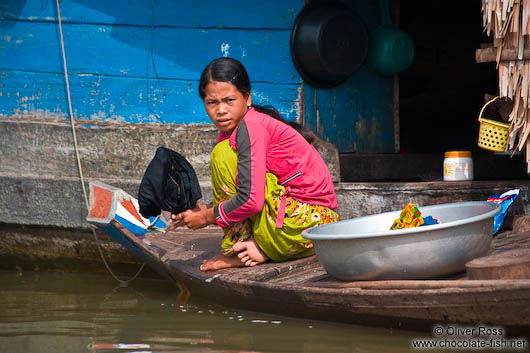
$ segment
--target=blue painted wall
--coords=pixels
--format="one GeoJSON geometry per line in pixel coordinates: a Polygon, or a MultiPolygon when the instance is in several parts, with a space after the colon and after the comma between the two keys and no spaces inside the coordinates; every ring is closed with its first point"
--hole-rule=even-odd
{"type": "MultiPolygon", "coordinates": [[[[263,8],[249,1],[232,1],[114,0],[64,1],[60,4],[74,115],[79,118],[135,122],[177,123],[209,123],[197,93],[197,83],[202,70],[212,59],[222,56],[230,56],[240,59],[246,66],[253,81],[255,103],[273,104],[290,119],[296,119],[300,100],[299,94],[300,78],[291,62],[288,44],[291,26],[302,4],[300,0],[286,1],[274,1],[263,8]]],[[[9,114],[40,111],[42,115],[63,114],[68,111],[65,95],[63,69],[57,20],[56,2],[52,0],[11,0],[0,2],[0,79],[1,83],[0,114],[9,114]]]]}
{"type": "MultiPolygon", "coordinates": [[[[248,70],[253,84],[253,102],[260,104],[272,104],[289,120],[301,119],[324,138],[336,144],[341,152],[394,152],[391,80],[380,77],[363,68],[342,86],[327,90],[317,90],[303,83],[291,60],[289,46],[290,32],[296,16],[303,6],[303,0],[276,0],[265,2],[217,0],[178,1],[170,0],[62,0],[60,5],[74,116],[80,119],[141,123],[210,123],[197,92],[198,77],[205,65],[215,57],[230,56],[241,60],[248,70]],[[366,128],[377,133],[365,135],[366,128]]],[[[55,0],[0,0],[0,115],[15,117],[21,114],[43,117],[68,117],[68,111],[55,0]]],[[[348,0],[349,4],[365,17],[370,27],[377,25],[378,14],[371,2],[348,0]]]]}

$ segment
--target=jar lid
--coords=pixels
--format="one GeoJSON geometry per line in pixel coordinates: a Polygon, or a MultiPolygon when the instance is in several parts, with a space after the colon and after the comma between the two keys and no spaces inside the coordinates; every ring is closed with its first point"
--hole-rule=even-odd
{"type": "Polygon", "coordinates": [[[445,158],[463,158],[467,157],[470,158],[471,156],[471,151],[449,151],[445,152],[445,158]]]}

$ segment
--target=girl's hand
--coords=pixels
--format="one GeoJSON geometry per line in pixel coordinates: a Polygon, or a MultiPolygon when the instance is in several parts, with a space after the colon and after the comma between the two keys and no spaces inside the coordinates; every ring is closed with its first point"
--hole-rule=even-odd
{"type": "Polygon", "coordinates": [[[198,200],[195,207],[195,208],[187,210],[179,214],[170,216],[172,221],[170,225],[170,230],[174,230],[176,227],[185,225],[189,228],[194,230],[206,227],[207,225],[216,223],[213,213],[213,208],[209,208],[205,205],[200,204],[198,200]]]}
{"type": "Polygon", "coordinates": [[[170,222],[167,228],[168,228],[169,231],[172,231],[176,229],[177,227],[184,226],[183,218],[181,214],[171,214],[170,218],[170,222]]]}

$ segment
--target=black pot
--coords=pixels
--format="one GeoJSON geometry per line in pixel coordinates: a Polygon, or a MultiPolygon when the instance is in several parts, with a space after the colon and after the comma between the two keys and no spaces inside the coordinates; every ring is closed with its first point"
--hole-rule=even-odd
{"type": "Polygon", "coordinates": [[[297,16],[291,34],[290,46],[293,63],[305,82],[313,86],[321,88],[329,88],[334,87],[342,83],[360,68],[366,58],[368,47],[368,32],[364,23],[349,7],[338,1],[313,1],[305,6],[297,16]]]}

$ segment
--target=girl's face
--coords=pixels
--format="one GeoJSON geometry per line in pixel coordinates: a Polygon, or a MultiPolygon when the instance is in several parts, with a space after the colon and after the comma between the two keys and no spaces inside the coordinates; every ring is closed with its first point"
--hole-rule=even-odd
{"type": "Polygon", "coordinates": [[[245,115],[251,102],[251,97],[250,93],[244,95],[230,82],[224,82],[212,81],[205,86],[205,97],[203,100],[207,114],[216,127],[221,131],[231,134],[241,121],[245,115]]]}

